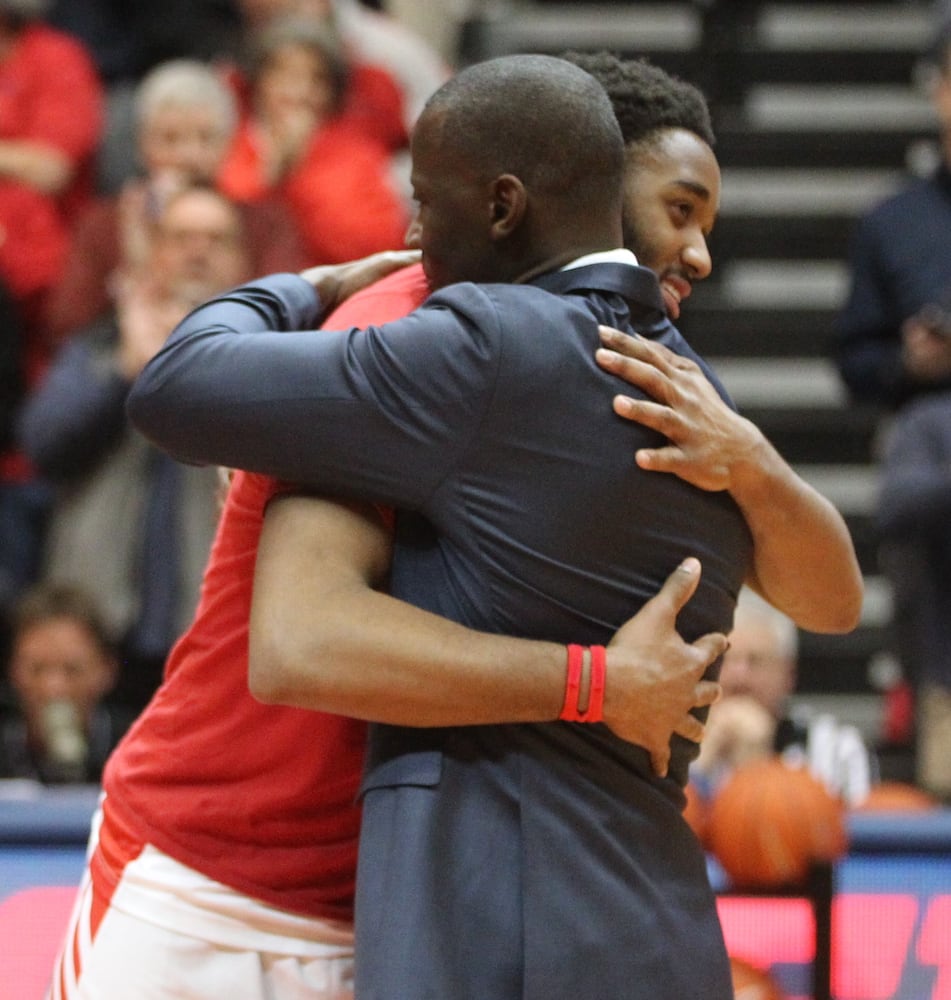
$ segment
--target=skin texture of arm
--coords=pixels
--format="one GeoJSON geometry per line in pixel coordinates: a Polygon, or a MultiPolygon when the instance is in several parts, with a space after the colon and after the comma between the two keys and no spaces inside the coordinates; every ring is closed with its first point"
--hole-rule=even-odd
{"type": "Polygon", "coordinates": [[[705,490],[727,490],[743,513],[754,540],[754,566],[749,585],[806,630],[823,633],[840,633],[854,629],[860,617],[863,593],[862,574],[846,524],[836,508],[795,473],[756,426],[726,406],[696,364],[656,344],[602,326],[598,360],[602,367],[646,391],[651,401],[618,395],[613,404],[617,414],[658,430],[671,442],[664,448],[639,451],[635,459],[642,468],[674,474],[705,490]]]}
{"type": "MultiPolygon", "coordinates": [[[[258,699],[401,725],[430,726],[552,721],[558,717],[564,696],[566,653],[563,645],[476,632],[371,589],[384,584],[391,553],[391,535],[374,509],[305,496],[278,496],[269,506],[259,547],[250,628],[250,687],[258,699]]],[[[666,774],[671,732],[699,742],[704,727],[688,710],[713,703],[719,695],[719,684],[701,679],[705,670],[727,647],[722,634],[709,634],[689,644],[676,632],[676,616],[695,590],[700,577],[699,562],[687,559],[671,576],[656,597],[618,631],[608,648],[604,722],[619,736],[648,749],[656,773],[666,774]]]]}

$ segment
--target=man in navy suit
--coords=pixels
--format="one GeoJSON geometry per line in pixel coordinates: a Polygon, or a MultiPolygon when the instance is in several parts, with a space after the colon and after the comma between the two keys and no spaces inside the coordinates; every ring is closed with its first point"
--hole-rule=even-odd
{"type": "Polygon", "coordinates": [[[700,850],[678,811],[694,744],[675,736],[667,775],[657,774],[649,754],[598,723],[597,699],[611,700],[610,671],[599,673],[600,646],[687,556],[700,556],[704,578],[678,623],[687,638],[729,629],[736,594],[751,565],[752,538],[732,497],[640,469],[629,458],[640,448],[658,446],[658,433],[605,415],[602,401],[612,382],[593,360],[601,323],[640,333],[705,367],[668,322],[655,278],[621,249],[620,194],[623,147],[609,103],[595,80],[561,60],[532,56],[494,60],[463,71],[430,100],[413,140],[416,233],[430,283],[441,289],[407,319],[367,330],[285,334],[317,324],[360,270],[273,276],[203,306],[179,327],[133,391],[131,414],[144,432],[180,458],[255,469],[331,493],[386,502],[401,509],[390,586],[399,597],[471,628],[543,640],[557,656],[560,644],[591,644],[578,661],[579,692],[548,712],[500,713],[487,689],[484,722],[521,717],[512,725],[459,725],[451,704],[427,727],[375,726],[367,775],[358,898],[358,997],[573,998],[582,995],[729,998],[729,970],[700,850]]]}

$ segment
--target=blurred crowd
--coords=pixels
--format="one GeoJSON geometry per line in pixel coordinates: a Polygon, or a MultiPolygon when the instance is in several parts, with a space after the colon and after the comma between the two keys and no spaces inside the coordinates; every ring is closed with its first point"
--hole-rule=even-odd
{"type": "Polygon", "coordinates": [[[426,97],[450,74],[448,62],[427,40],[389,14],[354,0],[166,0],[125,5],[117,0],[0,0],[0,641],[7,670],[0,692],[0,777],[97,781],[104,757],[156,689],[167,653],[193,611],[218,512],[219,471],[182,466],[152,448],[125,420],[127,389],[179,319],[198,303],[257,274],[291,271],[401,246],[410,215],[407,139],[426,97]]]}
{"type": "Polygon", "coordinates": [[[848,263],[850,278],[848,296],[839,316],[833,354],[852,403],[874,407],[880,417],[879,485],[877,502],[878,570],[888,582],[892,599],[890,646],[901,676],[889,693],[891,739],[912,749],[915,782],[936,797],[951,804],[951,591],[947,585],[951,568],[951,4],[935,3],[935,33],[923,60],[923,77],[934,111],[936,127],[936,164],[922,176],[907,177],[896,190],[861,217],[854,229],[848,263]]]}

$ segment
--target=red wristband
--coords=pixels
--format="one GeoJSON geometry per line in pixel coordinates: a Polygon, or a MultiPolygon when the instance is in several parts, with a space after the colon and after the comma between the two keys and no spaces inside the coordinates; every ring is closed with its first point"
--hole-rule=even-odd
{"type": "Polygon", "coordinates": [[[565,721],[577,721],[577,706],[580,688],[584,654],[583,646],[571,644],[567,648],[567,665],[566,684],[564,702],[559,718],[565,721]]]}
{"type": "Polygon", "coordinates": [[[602,721],[606,671],[606,651],[604,646],[583,647],[576,645],[568,645],[567,671],[564,703],[559,718],[564,721],[593,723],[602,721]],[[584,666],[585,652],[588,652],[589,668],[589,684],[587,708],[583,712],[579,711],[578,703],[584,666]]]}
{"type": "Polygon", "coordinates": [[[606,650],[604,646],[590,646],[590,675],[588,705],[582,720],[586,722],[601,722],[603,718],[603,707],[606,677],[606,650]]]}

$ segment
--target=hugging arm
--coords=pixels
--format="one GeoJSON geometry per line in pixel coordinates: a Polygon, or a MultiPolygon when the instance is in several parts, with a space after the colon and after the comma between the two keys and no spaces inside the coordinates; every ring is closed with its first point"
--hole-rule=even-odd
{"type": "Polygon", "coordinates": [[[749,585],[805,629],[817,632],[846,632],[858,624],[863,594],[862,576],[850,534],[842,516],[830,502],[796,474],[757,427],[728,406],[697,364],[659,344],[602,326],[598,360],[601,366],[645,391],[650,400],[618,395],[613,404],[618,415],[660,431],[670,442],[663,448],[639,450],[635,459],[641,468],[674,474],[704,490],[727,490],[743,513],[754,540],[754,563],[749,585]]]}
{"type": "MultiPolygon", "coordinates": [[[[475,631],[405,603],[375,589],[385,584],[391,553],[391,535],[374,508],[291,494],[271,500],[259,545],[250,630],[250,686],[258,699],[401,725],[430,726],[553,721],[559,716],[565,692],[566,650],[562,644],[513,638],[475,631]]],[[[648,750],[656,773],[666,774],[672,732],[698,742],[704,727],[688,710],[713,703],[720,687],[701,676],[726,646],[725,637],[715,632],[688,644],[676,632],[676,615],[697,588],[701,566],[690,559],[673,572],[659,593],[618,631],[608,648],[603,721],[619,736],[648,750]]]]}

